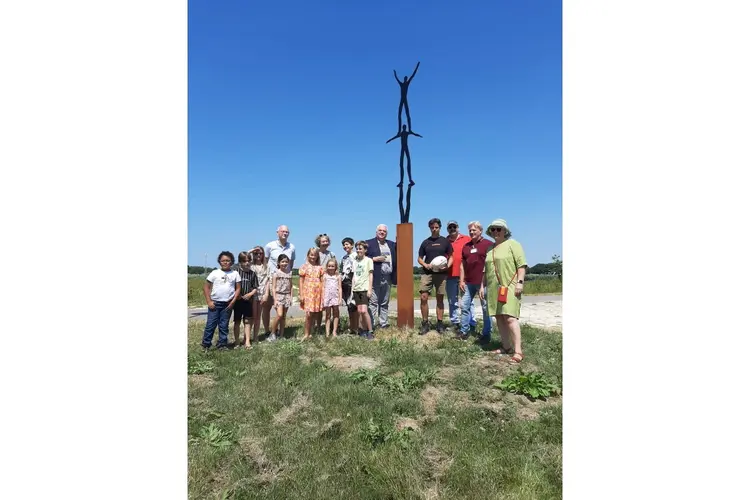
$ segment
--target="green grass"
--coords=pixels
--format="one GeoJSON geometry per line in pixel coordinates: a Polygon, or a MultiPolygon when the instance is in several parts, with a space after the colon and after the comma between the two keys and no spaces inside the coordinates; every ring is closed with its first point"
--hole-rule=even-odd
{"type": "MultiPolygon", "coordinates": [[[[562,282],[556,277],[545,277],[527,281],[524,285],[524,295],[549,294],[557,294],[562,293],[562,282]]],[[[205,282],[205,277],[199,276],[188,277],[188,302],[189,306],[205,306],[205,301],[202,290],[203,283],[205,282]]],[[[414,278],[414,299],[419,298],[419,290],[420,278],[418,276],[414,278]]],[[[390,294],[392,299],[396,299],[397,295],[397,287],[392,287],[390,294]]],[[[293,279],[293,287],[298,288],[299,277],[295,276],[293,279]]]]}
{"type": "MultiPolygon", "coordinates": [[[[511,498],[515,499],[560,498],[562,494],[562,402],[560,396],[536,401],[492,387],[521,368],[526,372],[541,372],[562,388],[561,334],[523,326],[525,360],[522,367],[509,366],[472,344],[437,337],[434,333],[421,337],[396,328],[383,333],[375,343],[347,336],[329,341],[316,337],[312,342],[301,344],[292,340],[257,344],[252,351],[199,352],[203,323],[190,320],[188,330],[188,435],[188,482],[190,498],[276,499],[283,498],[380,499],[452,498],[456,499],[511,498]],[[344,364],[356,360],[369,360],[370,366],[342,368],[344,364]]],[[[287,334],[301,334],[299,323],[294,320],[287,334]]]]}

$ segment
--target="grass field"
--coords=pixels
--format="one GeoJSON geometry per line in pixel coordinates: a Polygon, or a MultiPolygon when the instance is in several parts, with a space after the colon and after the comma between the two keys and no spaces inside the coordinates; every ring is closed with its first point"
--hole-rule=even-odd
{"type": "MultiPolygon", "coordinates": [[[[527,280],[524,286],[524,291],[525,295],[545,294],[557,294],[562,292],[562,282],[554,276],[537,278],[532,280],[527,280]]],[[[205,306],[205,301],[202,290],[203,283],[205,282],[205,277],[199,276],[188,277],[188,306],[205,306]]],[[[419,298],[419,275],[414,280],[414,298],[419,298]]],[[[391,298],[396,299],[397,287],[391,287],[391,298]]],[[[293,279],[293,286],[297,289],[299,281],[299,277],[295,276],[293,279]]]]}
{"type": "MultiPolygon", "coordinates": [[[[542,373],[562,388],[561,334],[523,326],[525,359],[522,366],[510,366],[472,344],[443,338],[434,333],[420,337],[398,329],[388,329],[374,342],[348,336],[328,341],[318,338],[304,345],[292,340],[258,344],[251,350],[200,353],[201,322],[190,321],[188,331],[188,422],[189,433],[188,480],[190,498],[279,499],[293,498],[328,499],[545,499],[562,497],[562,396],[534,400],[499,389],[493,385],[522,371],[542,373]]],[[[286,333],[302,335],[298,321],[286,333]]]]}

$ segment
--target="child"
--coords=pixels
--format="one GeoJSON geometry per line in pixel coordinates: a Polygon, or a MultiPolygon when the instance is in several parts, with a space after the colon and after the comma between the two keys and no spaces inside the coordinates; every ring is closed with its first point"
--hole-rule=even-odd
{"type": "Polygon", "coordinates": [[[206,279],[203,289],[208,309],[207,321],[203,336],[202,345],[205,353],[210,348],[217,325],[219,330],[219,337],[216,349],[227,349],[229,327],[229,321],[232,309],[240,292],[240,274],[230,268],[234,263],[234,255],[230,252],[224,251],[219,254],[217,260],[221,269],[212,271],[206,279]]]}
{"type": "Polygon", "coordinates": [[[235,346],[239,346],[240,322],[244,323],[244,346],[247,350],[251,348],[250,336],[254,312],[254,307],[256,303],[255,296],[257,294],[258,282],[256,275],[251,268],[249,253],[243,251],[238,254],[239,267],[238,271],[241,279],[240,294],[234,306],[234,334],[235,346]]]}
{"type": "MultiPolygon", "coordinates": [[[[315,246],[319,249],[320,257],[320,265],[325,272],[328,259],[335,258],[335,254],[331,251],[329,251],[330,239],[327,234],[324,233],[317,236],[315,240],[315,246]]],[[[319,329],[322,321],[322,312],[314,314],[314,329],[319,329]]]]}
{"type": "Polygon", "coordinates": [[[311,338],[310,332],[316,313],[323,311],[321,306],[322,284],[321,279],[323,275],[323,270],[320,264],[320,259],[319,250],[313,247],[308,250],[307,255],[307,261],[300,267],[299,272],[300,281],[299,284],[300,308],[305,311],[305,321],[303,341],[307,340],[311,338]]]}
{"type": "Polygon", "coordinates": [[[277,328],[278,326],[279,337],[284,338],[285,319],[288,309],[292,304],[292,277],[291,270],[288,269],[290,262],[289,257],[282,253],[278,258],[277,262],[278,268],[272,275],[270,289],[276,310],[277,315],[275,317],[272,324],[271,333],[267,340],[271,341],[275,341],[277,328]]]}
{"type": "MultiPolygon", "coordinates": [[[[262,247],[256,246],[251,250],[252,260],[251,269],[256,275],[258,282],[258,287],[253,304],[253,340],[257,342],[263,308],[269,297],[269,289],[268,284],[270,280],[270,275],[269,268],[265,260],[265,254],[262,247]]],[[[270,315],[263,317],[263,324],[266,337],[269,333],[270,315]]]]}
{"type": "Polygon", "coordinates": [[[364,255],[369,245],[364,241],[358,241],[356,244],[356,256],[354,260],[353,294],[359,317],[359,325],[367,328],[361,331],[360,336],[364,337],[370,340],[374,339],[371,322],[368,309],[369,299],[372,293],[373,273],[374,267],[372,259],[364,255]]]}
{"type": "Polygon", "coordinates": [[[325,326],[326,338],[329,338],[331,330],[330,326],[332,318],[332,336],[337,338],[337,333],[339,318],[339,307],[341,303],[342,291],[342,284],[341,277],[338,272],[338,265],[335,257],[328,260],[326,267],[326,273],[323,277],[323,289],[322,306],[326,313],[325,326]]]}
{"type": "Polygon", "coordinates": [[[350,333],[357,334],[358,316],[352,293],[352,285],[354,273],[354,261],[355,253],[353,253],[354,247],[354,241],[351,237],[347,237],[342,240],[342,244],[345,254],[341,262],[342,286],[342,299],[348,311],[350,333]]]}

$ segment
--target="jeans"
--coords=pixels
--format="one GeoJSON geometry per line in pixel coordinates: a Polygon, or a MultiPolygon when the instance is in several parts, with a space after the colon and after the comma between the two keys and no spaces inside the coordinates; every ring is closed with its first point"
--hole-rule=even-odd
{"type": "MultiPolygon", "coordinates": [[[[446,281],[446,292],[449,308],[449,314],[450,320],[453,325],[460,325],[459,310],[459,277],[449,278],[446,281]]],[[[474,317],[473,309],[469,309],[470,326],[476,326],[476,321],[474,317]]],[[[461,309],[463,312],[463,305],[461,309]]]]}
{"type": "MultiPolygon", "coordinates": [[[[477,295],[481,285],[465,284],[465,292],[462,298],[461,329],[461,334],[468,334],[470,326],[470,313],[472,310],[472,303],[475,295],[477,295]]],[[[483,323],[482,337],[489,337],[491,334],[492,324],[488,312],[486,299],[480,300],[482,311],[484,325],[483,323]]]]}
{"type": "Polygon", "coordinates": [[[219,338],[217,347],[226,346],[228,342],[229,324],[232,310],[227,308],[229,302],[224,302],[214,301],[215,310],[208,310],[207,320],[202,342],[202,346],[207,348],[211,345],[215,330],[218,324],[219,334],[219,338]]]}
{"type": "Polygon", "coordinates": [[[388,279],[379,284],[373,283],[373,288],[368,307],[373,329],[377,328],[378,326],[385,327],[388,323],[388,309],[390,297],[390,290],[391,286],[390,279],[388,279]]]}

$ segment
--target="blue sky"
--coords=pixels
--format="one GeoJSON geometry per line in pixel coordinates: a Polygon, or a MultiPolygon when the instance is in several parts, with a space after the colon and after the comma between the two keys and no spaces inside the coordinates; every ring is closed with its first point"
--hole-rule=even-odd
{"type": "Polygon", "coordinates": [[[398,221],[399,140],[384,143],[396,133],[399,90],[392,70],[402,78],[422,62],[408,95],[413,130],[425,138],[409,138],[414,180],[410,221],[414,224],[414,251],[428,234],[427,221],[434,216],[443,220],[443,235],[448,219],[456,219],[465,235],[467,222],[476,219],[487,225],[493,218],[505,218],[517,240],[523,245],[529,263],[550,262],[552,254],[562,254],[562,78],[561,1],[504,2],[394,1],[369,2],[293,1],[265,2],[190,0],[188,34],[188,129],[189,139],[188,264],[203,265],[206,252],[210,267],[224,248],[235,253],[274,240],[277,225],[287,224],[298,251],[297,267],[318,233],[330,234],[338,255],[343,236],[369,240],[380,222],[389,225],[389,238],[395,239],[398,221]]]}

